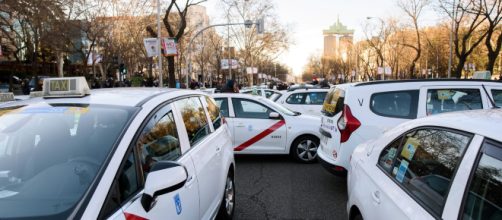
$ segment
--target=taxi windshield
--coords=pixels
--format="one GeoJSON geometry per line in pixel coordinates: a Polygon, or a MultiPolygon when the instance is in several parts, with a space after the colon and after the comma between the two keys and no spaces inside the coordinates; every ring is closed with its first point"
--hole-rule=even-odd
{"type": "Polygon", "coordinates": [[[66,219],[84,195],[96,177],[105,160],[134,112],[134,107],[113,107],[102,105],[56,105],[42,104],[7,108],[0,108],[0,219],[9,218],[62,218],[66,219]]]}

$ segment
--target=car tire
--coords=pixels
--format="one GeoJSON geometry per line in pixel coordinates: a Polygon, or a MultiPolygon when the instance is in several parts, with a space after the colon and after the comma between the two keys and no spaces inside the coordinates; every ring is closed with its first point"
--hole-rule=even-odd
{"type": "Polygon", "coordinates": [[[312,163],[317,162],[317,149],[319,146],[320,142],[318,138],[312,135],[305,135],[296,139],[292,144],[290,153],[293,158],[298,161],[302,163],[312,163]]]}
{"type": "Polygon", "coordinates": [[[229,173],[229,174],[226,179],[225,189],[224,192],[220,206],[216,219],[221,220],[229,220],[233,219],[233,217],[235,206],[235,189],[234,178],[232,173],[229,173]]]}
{"type": "Polygon", "coordinates": [[[363,220],[363,219],[362,215],[359,214],[357,215],[352,219],[355,220],[363,220]]]}

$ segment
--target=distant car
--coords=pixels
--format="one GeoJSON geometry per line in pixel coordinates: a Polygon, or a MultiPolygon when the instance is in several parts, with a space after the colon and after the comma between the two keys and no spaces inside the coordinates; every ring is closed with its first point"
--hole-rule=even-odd
{"type": "Polygon", "coordinates": [[[269,99],[273,101],[277,101],[283,94],[285,92],[279,90],[262,88],[250,88],[246,89],[240,90],[240,93],[245,94],[256,95],[264,97],[269,99]]]}
{"type": "Polygon", "coordinates": [[[354,148],[365,141],[378,137],[385,131],[401,123],[414,119],[446,112],[461,111],[480,109],[489,109],[495,106],[502,106],[502,83],[494,81],[482,80],[465,80],[436,79],[432,80],[410,80],[378,81],[343,84],[338,85],[329,91],[323,104],[321,125],[319,129],[322,134],[320,147],[318,153],[321,164],[329,171],[336,175],[345,175],[348,168],[350,156],[354,148]]]}
{"type": "Polygon", "coordinates": [[[502,219],[502,137],[500,133],[502,122],[502,109],[469,111],[441,114],[410,121],[386,132],[379,138],[360,145],[355,149],[351,157],[347,180],[348,190],[347,210],[350,219],[415,219],[419,220],[436,219],[502,219]]]}
{"type": "Polygon", "coordinates": [[[226,93],[222,93],[213,95],[223,115],[224,115],[232,134],[234,150],[235,154],[288,154],[300,162],[308,163],[317,162],[317,157],[316,153],[319,143],[319,132],[318,127],[321,120],[317,117],[298,114],[266,98],[244,94],[226,93]]]}
{"type": "Polygon", "coordinates": [[[290,91],[284,93],[276,102],[294,111],[302,113],[319,117],[321,116],[321,111],[324,100],[329,89],[299,89],[290,91]]]}
{"type": "Polygon", "coordinates": [[[0,83],[0,93],[5,93],[9,92],[9,84],[7,83],[0,83]]]}
{"type": "Polygon", "coordinates": [[[45,79],[43,97],[33,98],[23,101],[10,102],[0,107],[0,219],[188,219],[210,219],[215,218],[232,219],[235,204],[235,187],[234,183],[235,165],[230,133],[213,98],[201,92],[188,90],[146,88],[122,88],[90,90],[84,77],[45,79]]]}

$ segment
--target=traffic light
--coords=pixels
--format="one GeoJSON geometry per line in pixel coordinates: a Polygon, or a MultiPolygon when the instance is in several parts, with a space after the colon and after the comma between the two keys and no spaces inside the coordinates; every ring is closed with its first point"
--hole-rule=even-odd
{"type": "Polygon", "coordinates": [[[258,35],[259,34],[263,34],[264,32],[264,19],[262,18],[260,19],[258,19],[256,23],[256,27],[258,35]]]}

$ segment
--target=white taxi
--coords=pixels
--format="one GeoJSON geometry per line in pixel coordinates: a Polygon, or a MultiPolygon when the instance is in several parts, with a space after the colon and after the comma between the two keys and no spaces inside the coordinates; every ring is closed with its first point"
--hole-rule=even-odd
{"type": "Polygon", "coordinates": [[[359,145],[352,154],[348,174],[348,198],[347,208],[350,219],[446,219],[502,219],[502,139],[500,132],[502,121],[502,110],[479,110],[441,114],[407,122],[383,134],[381,138],[359,145]]]}
{"type": "Polygon", "coordinates": [[[234,160],[229,131],[221,116],[214,100],[203,93],[189,90],[132,88],[89,90],[84,77],[45,79],[44,84],[44,97],[8,103],[0,107],[0,219],[22,218],[43,219],[197,219],[232,218],[234,207],[234,160]]]}
{"type": "Polygon", "coordinates": [[[222,93],[213,95],[227,122],[233,137],[233,143],[235,154],[289,154],[294,158],[300,162],[309,163],[317,161],[317,151],[320,136],[318,128],[320,121],[318,117],[303,115],[294,112],[268,99],[262,97],[243,94],[222,93]]]}

